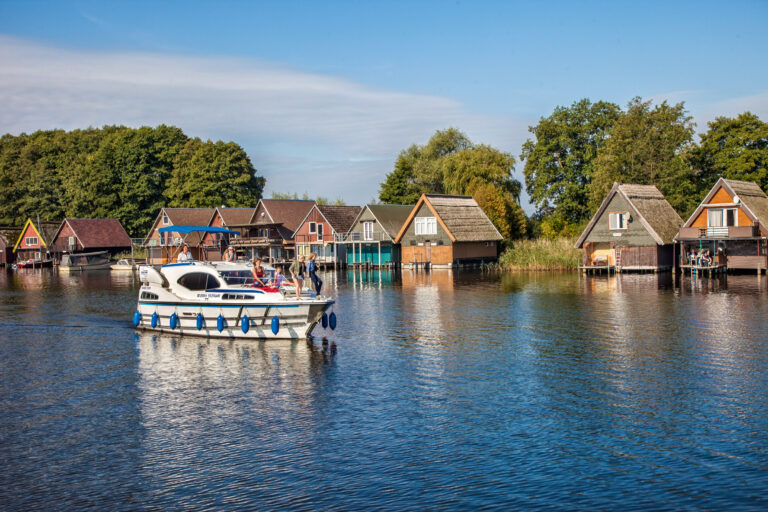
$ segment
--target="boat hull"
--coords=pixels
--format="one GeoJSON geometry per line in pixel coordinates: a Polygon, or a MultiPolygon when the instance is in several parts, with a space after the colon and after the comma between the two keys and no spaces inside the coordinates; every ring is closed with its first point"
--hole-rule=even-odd
{"type": "Polygon", "coordinates": [[[93,270],[105,270],[110,269],[110,264],[105,264],[83,265],[59,265],[58,269],[61,272],[79,272],[93,270]]]}
{"type": "Polygon", "coordinates": [[[334,301],[314,301],[308,300],[282,304],[233,304],[229,303],[196,305],[190,304],[161,304],[139,301],[137,309],[141,316],[136,328],[149,331],[216,338],[229,338],[261,340],[266,339],[304,339],[309,337],[325,311],[332,305],[334,301]],[[279,327],[276,334],[271,328],[274,316],[278,319],[279,327]],[[171,330],[171,317],[174,313],[178,316],[175,328],[171,330]],[[157,312],[157,325],[152,328],[152,317],[157,312]],[[198,314],[203,316],[202,326],[198,328],[198,314]],[[218,328],[219,315],[223,318],[222,330],[218,328]],[[243,328],[245,316],[248,320],[246,333],[243,328]]]}

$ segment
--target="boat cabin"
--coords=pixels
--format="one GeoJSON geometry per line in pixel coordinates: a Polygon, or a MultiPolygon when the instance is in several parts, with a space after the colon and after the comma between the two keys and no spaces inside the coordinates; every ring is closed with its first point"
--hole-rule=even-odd
{"type": "Polygon", "coordinates": [[[768,268],[766,241],[768,234],[768,197],[758,184],[754,183],[720,178],[691,216],[679,230],[676,240],[679,245],[679,265],[683,270],[701,267],[721,267],[727,270],[755,270],[762,271],[768,268]]]}
{"type": "Polygon", "coordinates": [[[658,271],[671,270],[674,265],[674,237],[683,222],[681,218],[656,187],[652,185],[621,184],[615,183],[606,197],[575,244],[575,248],[584,250],[581,270],[599,272],[624,271],[658,271]]]}

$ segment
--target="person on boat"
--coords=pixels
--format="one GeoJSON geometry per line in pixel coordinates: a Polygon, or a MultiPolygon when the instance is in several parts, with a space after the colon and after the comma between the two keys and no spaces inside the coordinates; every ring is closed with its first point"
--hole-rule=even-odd
{"type": "Polygon", "coordinates": [[[276,288],[280,288],[284,284],[285,280],[284,276],[280,268],[276,267],[274,272],[274,276],[270,282],[270,286],[276,288]]]}
{"type": "Polygon", "coordinates": [[[182,250],[177,256],[177,262],[182,263],[180,262],[185,262],[192,261],[193,259],[192,255],[189,250],[188,244],[184,244],[182,250]]]}
{"type": "Polygon", "coordinates": [[[304,265],[305,257],[302,255],[300,255],[297,260],[293,261],[289,268],[289,271],[291,275],[291,279],[296,288],[297,298],[301,299],[301,293],[302,289],[305,270],[305,263],[304,265]]]}
{"type": "Polygon", "coordinates": [[[236,261],[236,257],[233,246],[229,246],[224,255],[224,261],[227,262],[234,262],[236,261]]]}
{"type": "Polygon", "coordinates": [[[321,279],[316,275],[317,268],[316,261],[316,253],[311,252],[308,259],[307,266],[307,272],[309,277],[315,288],[316,293],[320,296],[320,291],[323,283],[321,279]]]}
{"type": "Polygon", "coordinates": [[[262,261],[261,258],[256,258],[253,262],[252,274],[254,279],[254,286],[258,285],[262,287],[266,286],[264,282],[265,271],[261,264],[262,261]]]}

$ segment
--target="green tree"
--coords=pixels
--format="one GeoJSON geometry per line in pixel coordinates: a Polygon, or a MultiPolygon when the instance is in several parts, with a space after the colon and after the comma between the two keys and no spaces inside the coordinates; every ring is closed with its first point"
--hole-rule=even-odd
{"type": "Polygon", "coordinates": [[[0,188],[2,200],[0,204],[0,223],[8,225],[20,225],[25,221],[23,205],[25,201],[26,194],[27,178],[21,164],[21,156],[28,139],[26,133],[18,136],[5,135],[0,138],[0,188]]]}
{"type": "Polygon", "coordinates": [[[394,170],[388,174],[384,182],[380,187],[379,198],[383,204],[415,204],[420,196],[420,189],[415,182],[416,178],[415,166],[417,161],[420,157],[420,151],[418,146],[414,145],[400,153],[395,163],[394,170]]]}
{"type": "Polygon", "coordinates": [[[256,171],[245,152],[235,143],[203,141],[197,138],[188,141],[176,157],[173,170],[167,182],[165,194],[170,207],[213,207],[224,205],[232,207],[255,206],[261,197],[265,181],[263,177],[256,176],[256,171]]]}
{"type": "Polygon", "coordinates": [[[755,115],[749,112],[744,112],[735,118],[719,117],[708,123],[709,130],[700,136],[701,140],[695,152],[695,162],[700,174],[702,191],[709,190],[720,177],[758,183],[764,190],[768,189],[768,123],[763,122],[755,115]]]}
{"type": "Polygon", "coordinates": [[[603,146],[611,129],[621,113],[620,107],[612,103],[600,101],[593,103],[588,99],[582,99],[567,107],[558,106],[550,116],[539,120],[538,125],[528,127],[536,140],[529,139],[523,144],[520,159],[526,161],[523,172],[527,191],[538,213],[555,216],[561,229],[567,229],[569,224],[578,224],[590,216],[588,188],[591,182],[598,150],[603,146]]]}
{"type": "Polygon", "coordinates": [[[640,98],[635,98],[629,102],[626,112],[615,122],[608,139],[598,152],[590,192],[591,207],[593,212],[600,205],[614,182],[656,185],[673,207],[684,217],[694,209],[698,203],[697,186],[690,162],[693,143],[694,125],[682,102],[675,105],[669,105],[666,101],[652,108],[650,101],[643,102],[640,98]]]}

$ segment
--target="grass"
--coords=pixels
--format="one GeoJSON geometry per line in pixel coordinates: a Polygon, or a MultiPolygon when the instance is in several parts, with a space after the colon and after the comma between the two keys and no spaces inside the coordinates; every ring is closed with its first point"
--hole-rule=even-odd
{"type": "Polygon", "coordinates": [[[552,240],[543,238],[531,240],[518,240],[499,257],[499,269],[504,270],[576,270],[581,262],[581,251],[573,247],[576,237],[565,237],[552,240]]]}

